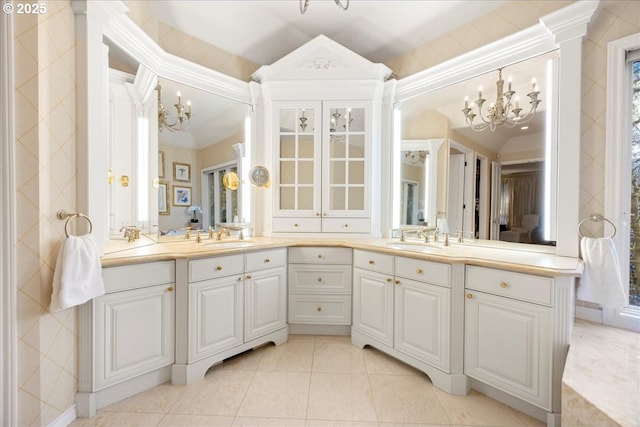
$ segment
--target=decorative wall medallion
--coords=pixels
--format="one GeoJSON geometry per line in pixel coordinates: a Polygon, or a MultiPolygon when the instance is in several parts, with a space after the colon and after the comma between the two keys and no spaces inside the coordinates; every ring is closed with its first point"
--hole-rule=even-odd
{"type": "Polygon", "coordinates": [[[317,59],[304,62],[301,67],[303,69],[321,70],[325,70],[341,68],[336,61],[325,58],[317,58],[317,59]]]}

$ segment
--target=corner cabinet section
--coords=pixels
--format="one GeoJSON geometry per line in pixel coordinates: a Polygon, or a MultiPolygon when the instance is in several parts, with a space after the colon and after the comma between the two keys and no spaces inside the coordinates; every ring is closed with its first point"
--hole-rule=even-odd
{"type": "Polygon", "coordinates": [[[307,102],[274,102],[275,137],[274,158],[275,169],[273,232],[371,233],[370,192],[371,112],[371,102],[356,101],[348,102],[331,102],[327,101],[307,102]]]}
{"type": "Polygon", "coordinates": [[[275,249],[186,261],[179,265],[186,269],[187,287],[178,290],[178,301],[187,301],[186,310],[177,313],[177,328],[176,363],[173,368],[172,377],[173,384],[184,385],[204,376],[207,369],[229,357],[267,342],[282,343],[287,341],[286,308],[286,249],[275,249]]]}
{"type": "Polygon", "coordinates": [[[79,312],[79,360],[79,391],[77,397],[78,414],[82,417],[94,416],[97,409],[169,380],[170,368],[174,361],[175,291],[175,261],[167,261],[108,268],[102,269],[106,294],[81,305],[79,312]]]}

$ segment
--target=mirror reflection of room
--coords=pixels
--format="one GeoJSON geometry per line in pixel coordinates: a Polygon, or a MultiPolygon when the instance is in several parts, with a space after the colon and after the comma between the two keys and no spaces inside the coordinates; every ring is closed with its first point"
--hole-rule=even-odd
{"type": "Polygon", "coordinates": [[[440,232],[459,235],[466,239],[488,239],[522,243],[551,245],[555,244],[546,220],[554,215],[550,211],[551,162],[553,139],[552,121],[547,119],[556,106],[553,76],[556,71],[557,51],[546,54],[445,87],[405,101],[400,106],[402,117],[399,194],[400,225],[437,226],[440,232]],[[498,90],[504,95],[503,102],[511,101],[511,119],[515,116],[514,109],[521,116],[510,122],[485,125],[484,120],[490,121],[491,109],[498,105],[498,90]],[[425,145],[430,141],[440,141],[437,149],[416,145],[418,140],[425,145]],[[481,114],[477,107],[484,102],[481,114]]]}

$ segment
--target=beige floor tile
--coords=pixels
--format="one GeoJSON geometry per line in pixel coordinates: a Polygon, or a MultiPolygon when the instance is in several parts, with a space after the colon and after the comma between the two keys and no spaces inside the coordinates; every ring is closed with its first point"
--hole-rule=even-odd
{"type": "Polygon", "coordinates": [[[317,343],[326,342],[330,342],[347,344],[351,345],[351,336],[349,335],[316,335],[315,338],[315,342],[317,343]]]}
{"type": "Polygon", "coordinates": [[[206,375],[204,379],[189,386],[171,409],[169,413],[176,414],[215,415],[234,416],[239,408],[251,382],[255,372],[225,370],[214,370],[206,375]]]}
{"type": "Polygon", "coordinates": [[[453,426],[449,424],[436,424],[414,423],[379,423],[379,427],[466,427],[464,426],[453,426]]]}
{"type": "Polygon", "coordinates": [[[159,427],[229,427],[233,425],[234,418],[230,416],[217,416],[195,415],[167,414],[162,420],[158,426],[159,427]]]}
{"type": "Polygon", "coordinates": [[[376,422],[368,421],[351,421],[329,420],[307,420],[306,427],[377,427],[380,425],[376,422]]]}
{"type": "Polygon", "coordinates": [[[310,377],[310,373],[284,372],[262,372],[258,371],[255,375],[248,389],[245,397],[238,411],[237,416],[244,417],[259,417],[304,419],[306,414],[310,377]]]}
{"type": "Polygon", "coordinates": [[[317,336],[315,347],[312,372],[339,373],[366,373],[362,350],[352,345],[351,342],[339,339],[321,339],[317,336]]]}
{"type": "Polygon", "coordinates": [[[453,424],[498,427],[512,427],[522,425],[522,422],[511,408],[478,392],[471,389],[468,395],[464,396],[451,395],[441,390],[434,389],[437,397],[449,418],[453,424]]]}
{"type": "Polygon", "coordinates": [[[248,417],[236,417],[233,424],[233,427],[305,427],[305,419],[294,419],[272,418],[248,417]]]}
{"type": "Polygon", "coordinates": [[[314,335],[294,334],[290,334],[288,337],[288,343],[314,343],[315,341],[315,337],[314,335]]]}
{"type": "Polygon", "coordinates": [[[156,427],[161,421],[165,414],[132,413],[122,412],[98,412],[97,416],[90,418],[79,418],[73,421],[69,426],[72,427],[156,427]]]}
{"type": "Polygon", "coordinates": [[[221,364],[215,367],[214,369],[247,371],[256,371],[258,368],[266,352],[273,348],[273,344],[269,344],[241,354],[228,359],[221,364]]]}
{"type": "Polygon", "coordinates": [[[295,341],[284,344],[278,346],[270,347],[265,351],[258,369],[260,371],[300,372],[311,372],[314,352],[314,346],[313,342],[299,341],[295,341]]]}
{"type": "Polygon", "coordinates": [[[366,368],[368,374],[404,375],[424,375],[422,372],[376,349],[369,347],[362,350],[363,355],[366,368]]]}
{"type": "Polygon", "coordinates": [[[435,394],[433,386],[425,376],[369,375],[377,416],[379,422],[419,423],[436,424],[447,424],[451,423],[435,394]]]}
{"type": "Polygon", "coordinates": [[[311,377],[311,382],[307,412],[307,418],[322,420],[365,421],[377,421],[369,380],[367,374],[313,373],[311,377]]]}
{"type": "Polygon", "coordinates": [[[151,413],[167,413],[180,397],[188,388],[184,386],[175,386],[168,384],[163,384],[106,407],[102,410],[110,412],[128,412],[151,413]]]}

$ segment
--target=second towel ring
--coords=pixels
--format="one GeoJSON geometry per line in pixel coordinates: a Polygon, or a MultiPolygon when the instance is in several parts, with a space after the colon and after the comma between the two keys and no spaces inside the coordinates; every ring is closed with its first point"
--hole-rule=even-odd
{"type": "Polygon", "coordinates": [[[70,236],[68,227],[72,219],[78,217],[83,218],[87,221],[89,225],[89,229],[88,233],[92,232],[93,225],[89,217],[82,213],[69,213],[63,210],[59,210],[56,215],[58,219],[62,220],[66,219],[65,226],[65,234],[67,238],[70,236]]]}
{"type": "Polygon", "coordinates": [[[608,238],[612,238],[616,235],[617,229],[614,223],[600,214],[592,214],[587,218],[583,219],[578,225],[578,233],[580,237],[586,237],[582,234],[581,230],[581,226],[587,221],[600,222],[604,221],[609,223],[613,228],[613,230],[611,234],[608,238]]]}

